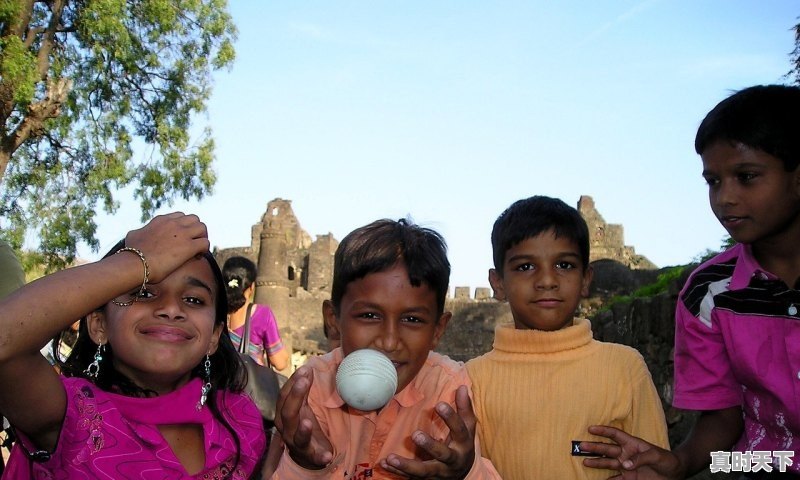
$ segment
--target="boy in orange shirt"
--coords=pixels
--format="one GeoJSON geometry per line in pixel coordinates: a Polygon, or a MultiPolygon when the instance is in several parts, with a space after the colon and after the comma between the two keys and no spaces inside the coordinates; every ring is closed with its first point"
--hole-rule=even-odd
{"type": "Polygon", "coordinates": [[[403,221],[379,220],[352,232],[343,239],[335,254],[331,299],[323,303],[323,315],[329,332],[340,338],[341,346],[323,356],[313,358],[294,374],[282,391],[276,425],[286,445],[273,479],[323,479],[406,478],[479,479],[500,478],[491,463],[481,457],[475,434],[476,422],[469,395],[470,382],[463,365],[434,352],[451,316],[444,308],[450,270],[444,239],[437,232],[403,221]],[[397,393],[378,411],[361,411],[347,405],[337,392],[335,378],[339,364],[350,352],[365,348],[374,349],[386,355],[396,367],[398,380],[397,393]]]}

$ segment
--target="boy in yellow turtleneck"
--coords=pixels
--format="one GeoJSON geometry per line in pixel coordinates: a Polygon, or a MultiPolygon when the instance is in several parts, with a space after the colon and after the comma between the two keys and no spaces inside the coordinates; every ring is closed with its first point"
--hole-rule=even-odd
{"type": "Polygon", "coordinates": [[[474,405],[483,455],[490,459],[504,480],[531,479],[605,479],[615,472],[583,467],[581,451],[573,442],[604,439],[588,434],[589,425],[612,425],[664,448],[668,448],[667,431],[662,406],[643,358],[634,348],[593,340],[590,321],[574,318],[580,299],[587,295],[593,272],[589,264],[589,237],[587,225],[577,210],[557,199],[535,196],[514,203],[498,217],[491,232],[495,268],[489,270],[489,279],[497,299],[508,301],[515,324],[497,326],[492,351],[466,363],[473,385],[474,405]]]}

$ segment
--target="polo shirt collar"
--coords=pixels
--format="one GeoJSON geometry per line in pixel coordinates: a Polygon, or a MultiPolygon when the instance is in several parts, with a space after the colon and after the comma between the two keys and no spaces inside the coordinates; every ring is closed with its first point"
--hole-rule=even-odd
{"type": "Polygon", "coordinates": [[[746,288],[754,278],[761,281],[768,280],[779,280],[776,276],[762,268],[753,255],[751,246],[744,244],[736,244],[732,249],[735,249],[734,254],[738,258],[730,283],[730,290],[737,290],[746,288]]]}

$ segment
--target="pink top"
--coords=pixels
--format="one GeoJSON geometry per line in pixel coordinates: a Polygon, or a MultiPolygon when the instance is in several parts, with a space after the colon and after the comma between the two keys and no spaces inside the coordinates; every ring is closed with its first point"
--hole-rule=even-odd
{"type": "MultiPolygon", "coordinates": [[[[326,468],[319,470],[307,470],[297,465],[285,450],[273,479],[335,479],[360,480],[372,478],[389,479],[400,478],[382,469],[378,463],[392,452],[404,457],[420,459],[420,453],[409,438],[414,431],[421,430],[440,440],[446,440],[450,430],[433,409],[442,400],[454,406],[456,389],[461,385],[471,386],[464,365],[431,351],[426,362],[412,382],[394,397],[378,412],[363,412],[347,406],[336,391],[335,376],[343,357],[341,347],[325,355],[309,359],[306,365],[312,368],[314,375],[308,401],[322,428],[333,446],[334,459],[326,468]]],[[[481,457],[479,443],[476,435],[475,460],[466,479],[500,479],[499,475],[489,461],[481,457]]]]}
{"type": "Polygon", "coordinates": [[[252,401],[245,394],[218,391],[217,404],[238,436],[240,457],[232,476],[226,478],[224,474],[232,469],[236,461],[236,447],[231,435],[213,415],[207,405],[199,410],[195,407],[200,397],[201,381],[195,378],[176,391],[166,395],[149,398],[135,398],[103,391],[85,379],[62,377],[67,397],[66,413],[56,448],[46,461],[30,461],[19,444],[24,443],[30,453],[36,449],[21,433],[1,479],[157,479],[161,480],[194,479],[248,479],[261,457],[266,446],[261,416],[252,401]],[[205,447],[205,468],[196,475],[189,475],[185,470],[158,429],[159,424],[202,424],[205,447]]]}
{"type": "MultiPolygon", "coordinates": [[[[278,330],[277,321],[272,311],[268,306],[254,304],[250,321],[250,327],[251,333],[249,354],[255,361],[261,365],[265,365],[264,355],[272,355],[284,349],[284,347],[278,330]]],[[[244,324],[229,333],[232,341],[238,351],[244,330],[244,324]]]]}
{"type": "MultiPolygon", "coordinates": [[[[800,452],[800,291],[789,287],[774,275],[764,270],[753,256],[749,246],[739,244],[713,258],[696,269],[682,290],[676,311],[675,366],[675,390],[673,406],[693,410],[716,410],[739,405],[743,409],[745,430],[733,450],[759,452],[800,452]]],[[[789,470],[800,473],[800,458],[795,457],[789,470]]]]}

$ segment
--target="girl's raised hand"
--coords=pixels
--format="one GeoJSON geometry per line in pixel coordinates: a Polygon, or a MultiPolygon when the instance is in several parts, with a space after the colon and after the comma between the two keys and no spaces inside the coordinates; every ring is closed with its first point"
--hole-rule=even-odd
{"type": "Polygon", "coordinates": [[[174,212],[168,214],[157,216],[140,229],[130,231],[125,238],[125,246],[138,249],[146,257],[149,270],[149,282],[156,283],[160,281],[189,260],[209,250],[210,244],[205,224],[195,215],[187,215],[181,212],[174,212]]]}

